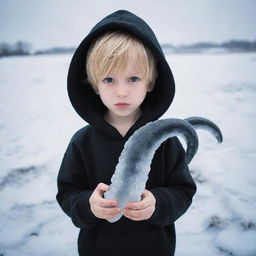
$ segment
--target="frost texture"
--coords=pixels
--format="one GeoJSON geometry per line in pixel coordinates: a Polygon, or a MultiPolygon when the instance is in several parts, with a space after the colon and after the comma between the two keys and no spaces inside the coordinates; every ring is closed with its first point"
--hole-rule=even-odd
{"type": "Polygon", "coordinates": [[[216,138],[218,142],[222,142],[223,139],[222,134],[218,126],[214,123],[208,119],[201,117],[191,117],[184,119],[184,120],[190,123],[194,128],[199,129],[203,129],[208,131],[216,138]]]}
{"type": "MultiPolygon", "coordinates": [[[[189,163],[197,152],[198,146],[198,137],[193,127],[190,123],[197,120],[201,127],[205,127],[212,126],[211,131],[215,129],[217,126],[207,119],[194,117],[187,121],[179,119],[169,118],[148,123],[136,131],[128,140],[125,144],[114,173],[111,180],[111,184],[109,190],[104,195],[105,199],[112,199],[116,200],[119,207],[123,209],[128,202],[136,202],[141,200],[141,196],[145,188],[150,170],[150,166],[155,152],[164,141],[171,137],[178,136],[182,136],[186,142],[187,145],[186,158],[187,163],[189,163]]],[[[115,222],[119,220],[123,214],[121,213],[114,218],[107,221],[111,222],[115,222]]]]}

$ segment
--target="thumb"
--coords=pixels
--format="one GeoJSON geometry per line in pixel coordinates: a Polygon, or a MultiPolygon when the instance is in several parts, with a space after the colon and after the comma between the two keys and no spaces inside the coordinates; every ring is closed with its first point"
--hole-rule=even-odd
{"type": "Polygon", "coordinates": [[[108,190],[109,186],[103,183],[99,183],[96,188],[96,190],[101,196],[105,193],[104,192],[108,190]]]}
{"type": "Polygon", "coordinates": [[[150,197],[152,193],[148,190],[145,189],[141,196],[141,199],[144,199],[150,197]]]}

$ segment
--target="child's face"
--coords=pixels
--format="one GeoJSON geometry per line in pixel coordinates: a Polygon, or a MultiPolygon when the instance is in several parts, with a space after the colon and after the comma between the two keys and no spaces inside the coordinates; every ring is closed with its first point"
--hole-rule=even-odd
{"type": "Polygon", "coordinates": [[[99,81],[97,85],[97,89],[96,93],[99,94],[102,101],[104,105],[108,108],[109,114],[113,117],[118,121],[118,118],[129,117],[132,119],[140,109],[140,106],[144,100],[147,93],[149,91],[148,84],[145,77],[142,76],[137,67],[135,63],[129,63],[125,72],[119,74],[114,72],[103,78],[99,81]]]}

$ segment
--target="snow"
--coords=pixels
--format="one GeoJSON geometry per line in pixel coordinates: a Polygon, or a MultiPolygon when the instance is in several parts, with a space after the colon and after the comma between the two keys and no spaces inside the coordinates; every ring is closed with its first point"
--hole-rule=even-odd
{"type": "MultiPolygon", "coordinates": [[[[197,130],[199,138],[199,149],[189,166],[198,188],[191,207],[176,223],[177,241],[176,256],[201,255],[207,256],[222,255],[248,256],[256,254],[256,172],[255,167],[256,153],[254,140],[256,128],[255,116],[256,78],[256,53],[231,53],[216,54],[206,53],[204,54],[186,54],[168,55],[167,59],[173,71],[177,87],[174,102],[163,118],[186,118],[190,116],[201,116],[210,119],[219,126],[223,134],[223,143],[219,144],[207,131],[197,130]]],[[[66,79],[68,66],[72,55],[53,55],[0,58],[0,93],[1,97],[0,112],[0,134],[1,138],[0,151],[0,191],[1,195],[0,212],[0,255],[15,256],[77,255],[77,240],[78,230],[60,208],[55,199],[57,190],[56,181],[58,170],[69,140],[78,129],[85,125],[73,109],[69,101],[66,89],[66,79]]]]}

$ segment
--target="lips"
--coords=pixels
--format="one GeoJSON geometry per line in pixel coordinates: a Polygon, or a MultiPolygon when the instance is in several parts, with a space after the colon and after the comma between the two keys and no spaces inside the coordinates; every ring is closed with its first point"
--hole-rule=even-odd
{"type": "Polygon", "coordinates": [[[114,105],[120,108],[124,108],[129,106],[129,104],[124,102],[121,102],[117,103],[114,105]]]}

